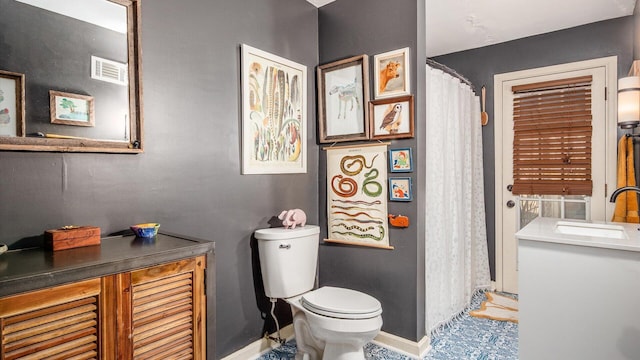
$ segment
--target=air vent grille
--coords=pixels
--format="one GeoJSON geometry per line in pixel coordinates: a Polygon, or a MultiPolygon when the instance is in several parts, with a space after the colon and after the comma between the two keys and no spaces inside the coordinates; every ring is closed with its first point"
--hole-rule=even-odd
{"type": "Polygon", "coordinates": [[[127,64],[121,63],[93,56],[91,58],[91,70],[93,79],[104,81],[125,86],[128,84],[128,79],[127,64]]]}

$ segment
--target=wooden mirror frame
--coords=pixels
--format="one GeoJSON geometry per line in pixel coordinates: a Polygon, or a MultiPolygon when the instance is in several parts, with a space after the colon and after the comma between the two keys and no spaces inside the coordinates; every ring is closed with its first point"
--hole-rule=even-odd
{"type": "Polygon", "coordinates": [[[130,137],[129,142],[101,140],[82,138],[64,138],[28,137],[23,133],[15,137],[0,137],[0,150],[28,151],[65,152],[119,153],[143,153],[142,85],[141,80],[142,76],[141,37],[141,9],[140,0],[107,0],[126,7],[127,11],[127,27],[129,91],[130,137]]]}

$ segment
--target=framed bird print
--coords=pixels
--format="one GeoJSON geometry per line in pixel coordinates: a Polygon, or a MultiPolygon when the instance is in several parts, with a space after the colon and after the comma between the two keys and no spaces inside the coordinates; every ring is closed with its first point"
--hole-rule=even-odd
{"type": "Polygon", "coordinates": [[[414,100],[412,95],[404,96],[371,101],[369,104],[370,126],[371,139],[389,139],[414,138],[414,100]]]}

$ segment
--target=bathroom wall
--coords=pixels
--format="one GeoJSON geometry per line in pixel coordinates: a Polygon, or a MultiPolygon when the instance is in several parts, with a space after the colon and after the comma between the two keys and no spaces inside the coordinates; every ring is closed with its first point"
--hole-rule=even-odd
{"type": "MultiPolygon", "coordinates": [[[[412,93],[415,97],[415,139],[392,140],[389,148],[412,147],[415,172],[407,174],[413,178],[414,202],[388,202],[389,214],[401,214],[409,216],[411,224],[409,228],[403,229],[390,228],[389,237],[394,250],[384,250],[364,247],[322,244],[320,250],[319,277],[321,285],[343,286],[369,293],[382,302],[384,323],[382,330],[413,341],[420,340],[424,334],[424,240],[424,210],[418,205],[424,203],[424,167],[419,165],[424,153],[425,130],[423,125],[425,106],[424,94],[425,82],[424,62],[425,54],[425,14],[424,1],[408,0],[394,1],[392,7],[387,0],[352,0],[335,2],[319,8],[319,51],[321,64],[357,55],[368,54],[373,68],[373,55],[405,47],[410,47],[412,93]]],[[[322,236],[326,238],[326,153],[321,149],[319,168],[320,197],[319,210],[322,228],[322,236]]],[[[373,89],[373,72],[371,71],[371,89],[373,89]]]]}
{"type": "Polygon", "coordinates": [[[216,339],[209,337],[210,359],[222,357],[261,337],[264,326],[264,295],[254,288],[255,261],[251,238],[255,229],[269,226],[268,221],[282,209],[298,207],[306,211],[310,223],[318,223],[318,150],[315,133],[315,91],[314,70],[318,60],[318,10],[306,1],[275,0],[213,1],[205,0],[154,0],[142,2],[142,34],[145,142],[145,153],[137,155],[0,152],[0,241],[16,247],[38,244],[43,230],[70,224],[88,224],[100,226],[104,234],[120,231],[135,223],[153,221],[161,222],[161,229],[216,241],[216,298],[217,310],[208,315],[216,317],[216,339]],[[240,47],[242,42],[306,65],[308,69],[308,170],[306,174],[278,175],[240,175],[240,47]]]}
{"type": "Polygon", "coordinates": [[[627,16],[568,29],[475,49],[434,57],[435,60],[450,67],[466,77],[479,89],[485,84],[487,91],[486,110],[489,115],[489,124],[483,128],[484,175],[487,222],[487,231],[492,279],[495,279],[495,207],[501,204],[495,204],[495,181],[494,140],[493,78],[495,74],[609,56],[618,56],[618,77],[626,76],[633,58],[634,44],[634,16],[627,16]]]}

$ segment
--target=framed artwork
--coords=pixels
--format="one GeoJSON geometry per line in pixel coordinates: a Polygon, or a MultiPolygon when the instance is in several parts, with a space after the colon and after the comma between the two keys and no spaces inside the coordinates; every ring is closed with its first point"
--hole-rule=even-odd
{"type": "Polygon", "coordinates": [[[242,75],[242,174],[307,173],[307,146],[306,142],[307,126],[307,67],[295,62],[243,44],[241,69],[242,75]]]}
{"type": "Polygon", "coordinates": [[[412,195],[412,181],[410,177],[395,177],[393,178],[389,178],[389,199],[392,201],[411,201],[413,196],[412,195]]]}
{"type": "Polygon", "coordinates": [[[412,95],[405,96],[371,101],[369,104],[371,139],[389,139],[414,138],[414,101],[412,95]]]}
{"type": "Polygon", "coordinates": [[[15,137],[21,137],[25,135],[25,74],[0,70],[0,136],[15,137]]]}
{"type": "Polygon", "coordinates": [[[387,143],[378,143],[348,146],[333,146],[325,147],[327,154],[327,238],[324,242],[373,247],[387,249],[394,249],[389,245],[388,228],[387,195],[387,174],[386,170],[387,162],[387,143]]]}
{"type": "Polygon", "coordinates": [[[365,140],[369,138],[368,108],[366,106],[369,100],[368,55],[361,55],[318,66],[317,72],[318,92],[318,130],[320,143],[329,143],[345,141],[365,140]]]}
{"type": "Polygon", "coordinates": [[[50,119],[51,123],[56,124],[80,126],[86,126],[91,127],[95,125],[94,97],[90,96],[50,90],[50,119]]]}
{"type": "Polygon", "coordinates": [[[413,172],[412,157],[412,152],[411,148],[403,148],[399,149],[389,149],[389,164],[390,172],[413,172]]]}
{"type": "Polygon", "coordinates": [[[374,56],[374,98],[377,99],[410,94],[410,76],[409,47],[404,48],[379,54],[374,56]]]}

